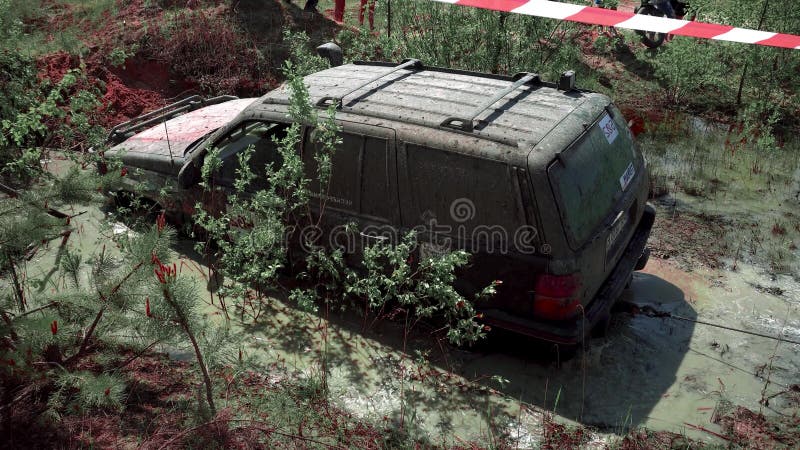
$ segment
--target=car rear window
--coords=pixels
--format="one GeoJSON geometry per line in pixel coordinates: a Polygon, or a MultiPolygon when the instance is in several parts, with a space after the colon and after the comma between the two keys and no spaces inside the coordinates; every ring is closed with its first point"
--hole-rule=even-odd
{"type": "Polygon", "coordinates": [[[635,152],[631,134],[621,114],[616,110],[613,117],[605,110],[586,132],[566,150],[560,156],[548,169],[549,179],[559,203],[564,224],[571,236],[574,243],[579,245],[585,242],[609,214],[615,202],[629,186],[637,170],[635,152]]]}

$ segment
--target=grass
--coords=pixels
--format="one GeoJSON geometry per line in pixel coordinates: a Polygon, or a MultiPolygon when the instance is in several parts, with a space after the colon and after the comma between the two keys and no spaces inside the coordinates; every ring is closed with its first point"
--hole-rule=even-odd
{"type": "Polygon", "coordinates": [[[106,13],[113,15],[118,11],[116,0],[65,0],[64,3],[70,6],[76,18],[81,21],[86,20],[90,21],[93,25],[101,21],[106,13]]]}
{"type": "Polygon", "coordinates": [[[60,51],[64,51],[74,55],[85,56],[88,51],[87,44],[84,40],[86,36],[83,25],[93,26],[99,24],[106,15],[114,16],[118,10],[116,0],[67,0],[57,3],[46,3],[41,0],[12,0],[10,9],[3,13],[13,20],[18,20],[26,24],[20,32],[12,35],[0,43],[0,47],[16,50],[32,57],[36,57],[60,51]],[[63,16],[65,7],[71,13],[71,19],[60,23],[55,27],[48,29],[37,24],[47,23],[55,15],[63,16]]]}
{"type": "Polygon", "coordinates": [[[800,216],[796,215],[797,205],[788,199],[793,173],[800,163],[800,142],[793,136],[782,147],[766,151],[754,149],[751,145],[739,143],[740,137],[718,128],[707,128],[691,116],[676,115],[640,136],[639,141],[648,162],[651,175],[651,190],[656,196],[671,194],[678,202],[724,223],[726,231],[724,238],[729,247],[727,256],[733,260],[731,268],[736,268],[737,261],[748,260],[760,263],[776,273],[797,273],[798,265],[797,246],[800,242],[800,216]]]}

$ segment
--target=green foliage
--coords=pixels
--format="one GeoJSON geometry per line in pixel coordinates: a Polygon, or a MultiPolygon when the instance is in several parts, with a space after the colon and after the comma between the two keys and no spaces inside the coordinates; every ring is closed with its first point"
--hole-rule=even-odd
{"type": "Polygon", "coordinates": [[[6,50],[0,50],[0,90],[3,94],[0,98],[0,120],[11,120],[18,112],[29,109],[32,105],[40,87],[38,82],[35,61],[31,58],[20,53],[6,50]]]}
{"type": "MultiPolygon", "coordinates": [[[[441,4],[422,0],[395,0],[392,4],[392,37],[385,33],[375,36],[367,30],[353,31],[345,29],[336,37],[341,41],[348,60],[364,59],[395,60],[417,58],[429,65],[504,74],[532,71],[551,79],[556,79],[561,72],[571,69],[578,71],[579,79],[587,80],[595,76],[580,60],[580,49],[575,41],[581,29],[580,25],[535,17],[441,4]]],[[[380,18],[386,5],[378,1],[376,15],[380,18]]]]}
{"type": "MultiPolygon", "coordinates": [[[[105,244],[87,253],[69,245],[68,236],[77,231],[69,218],[54,217],[48,208],[53,207],[69,211],[71,206],[94,201],[101,187],[112,187],[122,179],[118,171],[100,177],[92,169],[81,170],[81,161],[76,161],[60,175],[42,174],[32,186],[16,198],[4,200],[0,214],[0,271],[14,280],[12,292],[0,298],[0,390],[37,382],[46,393],[42,400],[47,403],[46,417],[56,420],[63,414],[72,414],[98,408],[121,409],[125,383],[113,365],[87,371],[78,370],[80,362],[102,347],[136,347],[143,343],[164,343],[179,347],[189,342],[194,350],[207,388],[206,409],[213,414],[213,387],[203,357],[203,348],[215,351],[231,341],[230,336],[221,332],[205,333],[205,324],[198,312],[197,294],[190,280],[178,277],[174,264],[161,263],[170,259],[175,230],[160,223],[152,224],[141,232],[117,234],[112,243],[120,250],[113,256],[105,244]],[[56,254],[51,271],[37,279],[26,272],[25,255],[58,236],[65,236],[56,254]]],[[[216,365],[223,361],[221,354],[212,360],[216,365]]]]}
{"type": "MultiPolygon", "coordinates": [[[[449,325],[448,339],[456,345],[472,344],[483,336],[481,325],[474,320],[476,313],[472,302],[466,300],[454,289],[455,271],[469,263],[469,254],[463,251],[456,251],[421,261],[417,265],[412,264],[412,253],[417,244],[415,235],[411,232],[397,245],[376,244],[365,249],[363,261],[367,273],[349,272],[344,283],[344,291],[348,294],[363,298],[372,310],[382,310],[393,305],[397,305],[412,312],[415,321],[420,319],[441,318],[449,325]]],[[[494,286],[489,286],[481,292],[480,297],[486,298],[494,294],[494,286]]]]}
{"type": "Polygon", "coordinates": [[[295,32],[288,28],[283,30],[283,41],[288,44],[290,56],[294,73],[300,76],[304,76],[324,69],[328,68],[327,61],[319,56],[314,52],[307,34],[300,32],[295,32]]]}
{"type": "Polygon", "coordinates": [[[124,380],[115,375],[103,373],[99,374],[85,371],[66,372],[57,373],[55,384],[57,390],[47,399],[51,417],[58,415],[59,411],[69,411],[73,413],[84,412],[93,409],[123,409],[123,396],[125,385],[124,380]]]}
{"type": "MultiPolygon", "coordinates": [[[[800,80],[797,76],[800,71],[800,54],[796,51],[760,46],[710,41],[702,39],[675,38],[653,55],[655,75],[664,85],[669,100],[675,104],[706,110],[711,108],[719,110],[745,109],[740,121],[754,120],[756,116],[747,118],[752,112],[763,113],[763,104],[772,105],[772,110],[758,117],[763,120],[770,118],[775,111],[775,124],[795,127],[798,123],[795,112],[800,105],[800,80]]],[[[800,33],[800,9],[787,7],[785,2],[736,0],[721,2],[714,0],[694,0],[689,3],[689,15],[696,15],[699,21],[724,24],[762,30],[795,34],[800,33]]],[[[766,133],[766,128],[759,133],[766,133]]]]}
{"type": "MultiPolygon", "coordinates": [[[[309,180],[304,178],[303,165],[299,155],[295,150],[301,139],[301,123],[316,123],[316,112],[308,103],[308,93],[301,76],[295,74],[293,65],[287,61],[286,69],[290,76],[288,84],[294,93],[290,113],[296,120],[277,141],[282,161],[281,167],[264,167],[264,174],[253,174],[246,163],[251,153],[243,152],[240,156],[240,167],[236,183],[237,193],[228,200],[229,208],[224,215],[217,218],[205,211],[202,204],[196,205],[196,222],[203,226],[219,247],[220,265],[225,276],[246,286],[251,284],[266,287],[274,283],[280,270],[286,266],[287,242],[292,218],[297,216],[309,198],[305,188],[309,180]],[[243,195],[245,188],[255,176],[264,177],[267,181],[267,189],[250,196],[243,195]],[[229,239],[230,225],[244,223],[250,225],[249,231],[236,230],[237,239],[229,239]]],[[[204,185],[210,191],[218,190],[213,185],[213,175],[221,165],[217,149],[210,149],[205,158],[201,172],[204,185]]],[[[330,119],[327,125],[321,125],[319,136],[327,142],[337,142],[330,129],[338,130],[330,119]]],[[[241,294],[242,286],[232,286],[231,290],[241,294]]]]}
{"type": "Polygon", "coordinates": [[[42,173],[39,162],[44,156],[43,151],[57,141],[61,146],[86,148],[100,144],[104,137],[104,129],[97,125],[94,117],[100,105],[99,93],[96,89],[89,87],[84,73],[79,69],[70,70],[57,83],[52,84],[47,80],[41,82],[36,78],[35,65],[31,59],[18,54],[0,53],[0,69],[7,73],[8,80],[0,84],[8,101],[0,101],[0,176],[20,180],[29,180],[42,173]]]}
{"type": "Polygon", "coordinates": [[[0,263],[4,268],[11,260],[21,257],[32,243],[57,235],[63,222],[58,220],[35,208],[31,208],[25,201],[16,200],[4,203],[0,220],[0,241],[3,251],[0,255],[0,263]]]}
{"type": "Polygon", "coordinates": [[[21,16],[16,8],[20,2],[17,0],[0,0],[0,48],[4,47],[7,41],[16,37],[22,32],[24,24],[22,20],[23,16],[21,16]]]}
{"type": "MultiPolygon", "coordinates": [[[[473,320],[476,314],[471,301],[460,296],[452,287],[456,270],[468,263],[468,253],[456,252],[424,261],[412,267],[409,261],[416,246],[415,235],[405,236],[402,242],[378,244],[365,249],[363,259],[366,271],[355,270],[346,264],[344,250],[320,244],[319,224],[325,211],[324,199],[312,200],[307,188],[309,183],[298,148],[301,142],[301,124],[315,125],[311,137],[317,150],[313,156],[317,164],[317,173],[313,174],[321,186],[327,186],[332,172],[332,156],[341,143],[340,128],[335,119],[335,108],[330,108],[321,116],[310,103],[307,88],[294,63],[287,61],[284,70],[290,95],[289,111],[292,122],[282,137],[276,137],[282,164],[263,168],[263,173],[254,173],[247,163],[253,149],[240,153],[235,193],[228,198],[226,211],[216,215],[204,210],[202,204],[196,204],[196,222],[202,226],[216,245],[217,269],[230,282],[220,291],[229,297],[244,299],[250,287],[262,292],[278,289],[280,274],[293,263],[287,256],[297,249],[290,246],[290,242],[305,250],[298,267],[304,268],[297,276],[306,285],[290,290],[289,297],[305,310],[316,310],[320,303],[343,309],[353,300],[377,314],[396,307],[404,310],[410,319],[409,328],[422,319],[444,320],[449,329],[448,338],[455,343],[472,343],[482,336],[481,326],[473,320]],[[255,177],[266,180],[266,189],[246,194],[247,187],[255,177]],[[310,213],[312,204],[318,212],[310,213]]],[[[211,195],[220,195],[212,180],[220,165],[217,149],[209,149],[201,171],[204,185],[211,195]]],[[[494,289],[491,285],[482,295],[491,295],[494,289]]],[[[357,231],[353,224],[347,227],[349,233],[357,231]]],[[[205,249],[202,243],[197,250],[205,249]]]]}
{"type": "Polygon", "coordinates": [[[653,60],[655,68],[655,76],[666,85],[666,92],[669,101],[676,104],[683,104],[692,99],[705,98],[713,99],[722,103],[729,102],[733,99],[731,90],[726,88],[732,82],[730,70],[717,62],[721,59],[728,58],[727,49],[714,42],[699,42],[696,38],[674,37],[653,60]]]}

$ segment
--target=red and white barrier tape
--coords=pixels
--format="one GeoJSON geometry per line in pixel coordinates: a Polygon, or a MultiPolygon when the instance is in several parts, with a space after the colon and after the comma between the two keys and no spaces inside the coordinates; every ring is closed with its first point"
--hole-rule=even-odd
{"type": "Polygon", "coordinates": [[[434,0],[439,2],[548,18],[605,26],[609,26],[692,37],[736,42],[792,49],[800,49],[800,36],[796,35],[754,30],[723,25],[690,21],[645,15],[638,15],[631,12],[625,12],[546,0],[434,0]]]}

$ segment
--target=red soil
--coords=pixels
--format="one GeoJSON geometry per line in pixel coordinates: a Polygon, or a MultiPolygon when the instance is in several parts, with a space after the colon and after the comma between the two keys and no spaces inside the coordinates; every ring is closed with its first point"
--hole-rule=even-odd
{"type": "MultiPolygon", "coordinates": [[[[78,84],[72,88],[71,93],[83,89],[96,90],[100,92],[102,105],[97,112],[97,119],[100,125],[108,127],[136,116],[144,112],[164,105],[167,81],[161,85],[148,83],[153,77],[143,77],[141,82],[133,83],[126,83],[118,76],[101,65],[97,63],[97,58],[91,58],[83,61],[86,67],[87,80],[78,84]]],[[[38,62],[41,79],[48,79],[53,83],[58,83],[69,70],[79,68],[81,63],[78,57],[62,52],[57,52],[40,58],[38,62]]],[[[135,77],[128,77],[129,81],[135,77]]]]}
{"type": "MultiPolygon", "coordinates": [[[[128,2],[119,2],[115,17],[106,12],[98,22],[78,19],[74,7],[54,1],[46,3],[50,15],[40,27],[57,32],[76,27],[83,32],[88,53],[82,58],[61,51],[39,58],[40,77],[58,83],[69,69],[84,68],[88,80],[75,86],[71,94],[81,89],[97,90],[103,105],[98,108],[95,121],[107,128],[190,94],[258,96],[277,85],[276,75],[270,71],[279,64],[254,63],[258,58],[254,51],[257,46],[248,34],[240,31],[237,15],[222,1],[197,2],[190,8],[179,9],[166,20],[163,8],[186,7],[185,2],[161,2],[162,6],[147,6],[143,0],[135,0],[128,2]],[[116,49],[136,53],[119,66],[114,68],[107,56],[116,49]],[[168,33],[161,32],[165,28],[173,29],[168,33]]],[[[277,27],[270,36],[258,36],[279,42],[281,28],[277,27]]],[[[283,7],[277,3],[267,2],[261,9],[268,10],[283,7]]]]}

